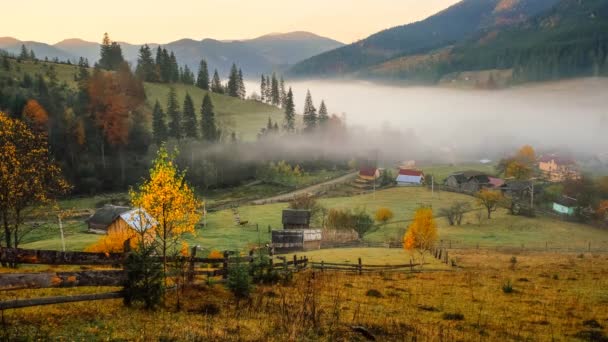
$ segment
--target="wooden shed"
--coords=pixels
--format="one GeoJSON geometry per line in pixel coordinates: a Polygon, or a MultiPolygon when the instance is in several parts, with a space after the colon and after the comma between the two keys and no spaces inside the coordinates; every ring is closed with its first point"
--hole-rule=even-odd
{"type": "Polygon", "coordinates": [[[101,234],[106,234],[110,231],[116,231],[133,230],[139,232],[144,232],[157,225],[157,221],[143,209],[133,209],[126,207],[120,207],[109,205],[107,205],[96,211],[90,218],[86,220],[90,232],[101,234]]]}
{"type": "Polygon", "coordinates": [[[322,237],[322,229],[285,229],[281,230],[272,230],[272,246],[277,253],[286,253],[296,251],[304,251],[320,249],[322,237]]]}
{"type": "Polygon", "coordinates": [[[122,214],[131,210],[131,208],[122,206],[109,205],[105,205],[105,206],[96,210],[94,214],[85,221],[87,224],[89,232],[100,234],[106,234],[111,224],[122,214]]]}
{"type": "Polygon", "coordinates": [[[309,210],[305,210],[285,209],[282,213],[282,219],[283,229],[306,229],[310,227],[311,214],[309,210]]]}

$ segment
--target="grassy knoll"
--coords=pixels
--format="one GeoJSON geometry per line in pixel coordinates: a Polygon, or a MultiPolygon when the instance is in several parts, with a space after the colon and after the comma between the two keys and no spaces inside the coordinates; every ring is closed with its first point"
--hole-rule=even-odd
{"type": "MultiPolygon", "coordinates": [[[[605,309],[608,299],[608,257],[604,254],[591,255],[524,253],[516,255],[515,267],[511,267],[512,254],[468,251],[450,254],[460,265],[459,271],[409,274],[359,275],[317,271],[313,278],[310,270],[296,275],[292,283],[285,285],[257,285],[250,299],[238,302],[222,285],[200,286],[184,290],[181,297],[181,310],[176,310],[174,294],[168,294],[165,307],[153,312],[123,306],[121,300],[54,305],[5,311],[0,336],[3,340],[27,339],[48,340],[171,340],[176,341],[209,340],[279,341],[298,340],[333,341],[337,340],[360,341],[366,340],[352,326],[362,326],[380,341],[435,340],[487,341],[558,340],[605,341],[608,337],[608,313],[605,309]],[[512,292],[502,290],[510,282],[512,292]]],[[[108,288],[65,288],[61,289],[1,291],[0,300],[31,297],[108,291],[108,288]]]]}
{"type": "MultiPolygon", "coordinates": [[[[19,63],[13,59],[8,59],[11,66],[10,73],[15,79],[22,79],[25,73],[29,74],[32,76],[39,74],[48,79],[47,74],[48,70],[53,66],[58,82],[64,82],[73,88],[76,88],[76,82],[73,80],[78,70],[76,65],[61,64],[39,61],[40,62],[29,61],[22,61],[19,63]]],[[[2,72],[6,72],[3,68],[2,72]]]]}

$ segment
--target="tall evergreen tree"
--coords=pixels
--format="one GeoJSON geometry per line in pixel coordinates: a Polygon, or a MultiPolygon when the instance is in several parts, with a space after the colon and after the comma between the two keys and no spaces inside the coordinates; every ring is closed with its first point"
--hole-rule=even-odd
{"type": "Polygon", "coordinates": [[[193,101],[190,95],[187,92],[184,99],[183,110],[183,132],[186,137],[191,138],[198,138],[198,127],[196,115],[193,101]]]}
{"type": "Polygon", "coordinates": [[[312,97],[309,90],[308,90],[306,95],[303,113],[303,119],[306,131],[312,131],[315,129],[317,121],[316,109],[313,103],[312,97]]]}
{"type": "Polygon", "coordinates": [[[215,142],[219,140],[219,133],[216,125],[215,120],[214,108],[212,103],[211,98],[207,92],[204,98],[202,103],[201,112],[202,116],[201,120],[202,136],[203,139],[210,142],[215,142]]]}
{"type": "Polygon", "coordinates": [[[227,95],[234,97],[239,97],[239,81],[238,70],[235,64],[233,62],[230,72],[227,87],[227,95]]]}
{"type": "Polygon", "coordinates": [[[169,59],[170,77],[170,82],[178,82],[180,78],[179,75],[180,77],[179,67],[177,62],[176,57],[173,51],[171,51],[169,59]]]}
{"type": "Polygon", "coordinates": [[[281,76],[279,83],[279,84],[280,104],[282,108],[284,106],[284,102],[286,97],[286,93],[284,81],[283,77],[281,76]]]}
{"type": "Polygon", "coordinates": [[[171,87],[169,91],[167,102],[167,113],[169,120],[169,136],[178,139],[182,139],[182,124],[181,115],[176,93],[175,88],[171,87]]]}
{"type": "Polygon", "coordinates": [[[322,101],[319,108],[318,115],[318,125],[322,127],[324,127],[327,123],[329,120],[328,110],[327,109],[324,101],[322,99],[322,101]]]}
{"type": "Polygon", "coordinates": [[[205,59],[200,60],[199,69],[196,85],[196,86],[204,90],[209,90],[209,82],[210,84],[209,73],[207,63],[205,59]]]}
{"type": "Polygon", "coordinates": [[[266,91],[267,93],[266,86],[266,79],[264,74],[261,75],[260,92],[260,98],[262,102],[266,102],[266,91]]]}
{"type": "Polygon", "coordinates": [[[266,90],[265,95],[266,99],[266,103],[272,103],[272,89],[270,76],[266,76],[266,90]]]}
{"type": "Polygon", "coordinates": [[[156,82],[157,78],[156,69],[154,60],[152,56],[152,52],[148,45],[144,44],[141,48],[140,46],[136,70],[136,75],[142,80],[146,82],[156,82]]]}
{"type": "Polygon", "coordinates": [[[280,97],[279,84],[275,73],[272,74],[271,85],[271,103],[276,106],[280,106],[280,97]]]}
{"type": "Polygon", "coordinates": [[[246,95],[246,91],[243,77],[243,73],[241,69],[239,67],[238,74],[238,92],[239,98],[244,99],[245,99],[246,95]]]}
{"type": "MultiPolygon", "coordinates": [[[[29,58],[29,59],[33,61],[36,60],[36,56],[33,49],[30,49],[29,58]]],[[[68,61],[68,65],[70,63],[69,59],[68,61]]]]}
{"type": "Polygon", "coordinates": [[[29,54],[27,50],[27,49],[24,44],[22,44],[20,53],[18,57],[21,60],[28,60],[29,58],[29,54]]]}
{"type": "Polygon", "coordinates": [[[222,85],[221,80],[217,71],[217,68],[214,72],[213,78],[211,84],[211,91],[215,93],[222,94],[224,93],[224,89],[222,85]]]}
{"type": "Polygon", "coordinates": [[[122,54],[122,50],[119,44],[110,40],[109,36],[106,32],[103,37],[102,44],[100,50],[100,58],[98,64],[100,68],[108,70],[118,70],[121,65],[125,62],[122,54]]]}
{"type": "Polygon", "coordinates": [[[162,108],[157,100],[154,106],[153,113],[152,123],[153,129],[153,134],[154,142],[159,146],[168,139],[168,129],[166,123],[165,114],[162,108]]]}
{"type": "Polygon", "coordinates": [[[284,129],[290,132],[294,131],[295,127],[295,107],[293,93],[290,87],[286,97],[285,103],[284,114],[284,129]]]}

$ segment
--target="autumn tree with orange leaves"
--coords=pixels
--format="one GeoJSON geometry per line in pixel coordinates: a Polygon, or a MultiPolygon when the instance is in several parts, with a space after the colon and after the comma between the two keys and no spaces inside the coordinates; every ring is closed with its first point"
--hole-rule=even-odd
{"type": "Polygon", "coordinates": [[[150,177],[136,190],[131,189],[130,193],[132,204],[136,207],[142,208],[150,214],[159,224],[154,227],[159,247],[158,254],[162,256],[164,272],[167,270],[167,255],[179,255],[181,248],[181,238],[184,233],[194,233],[196,223],[200,221],[202,215],[200,209],[202,204],[196,197],[193,190],[185,181],[185,173],[178,170],[174,162],[175,155],[169,153],[163,145],[159,150],[150,172],[150,177]]]}
{"type": "Polygon", "coordinates": [[[11,248],[17,248],[22,238],[33,229],[23,228],[26,217],[26,211],[40,205],[48,204],[57,196],[67,193],[70,189],[68,183],[64,180],[60,169],[50,156],[46,134],[35,133],[20,120],[12,119],[0,112],[0,217],[2,221],[5,247],[11,248]]]}
{"type": "Polygon", "coordinates": [[[48,133],[48,126],[49,116],[47,112],[39,103],[39,102],[33,99],[27,100],[27,102],[23,110],[22,115],[24,119],[35,133],[48,133]]]}
{"type": "Polygon", "coordinates": [[[533,174],[536,161],[536,153],[533,147],[529,145],[523,145],[514,156],[501,160],[497,168],[500,173],[505,175],[505,177],[513,178],[519,180],[528,180],[533,174]]]}
{"type": "Polygon", "coordinates": [[[424,263],[424,254],[432,250],[436,243],[438,236],[436,223],[433,217],[433,210],[429,207],[422,207],[417,210],[413,221],[409,226],[403,239],[403,246],[405,250],[410,251],[417,250],[421,257],[422,263],[424,263]]]}

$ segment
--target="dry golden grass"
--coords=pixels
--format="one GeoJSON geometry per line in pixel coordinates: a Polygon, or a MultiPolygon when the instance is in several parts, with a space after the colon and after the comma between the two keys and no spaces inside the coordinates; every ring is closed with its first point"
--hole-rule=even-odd
{"type": "MultiPolygon", "coordinates": [[[[352,326],[362,326],[381,341],[433,341],[446,340],[467,341],[476,340],[491,341],[552,340],[561,341],[580,340],[605,341],[608,337],[608,254],[590,255],[535,253],[510,254],[487,251],[456,251],[449,253],[459,266],[455,271],[408,274],[362,275],[306,271],[296,275],[293,283],[279,286],[258,286],[250,300],[238,302],[221,286],[202,286],[185,290],[182,311],[174,311],[173,294],[169,294],[165,309],[155,312],[123,307],[119,300],[60,305],[5,311],[0,329],[2,338],[85,340],[112,339],[141,340],[234,340],[257,341],[320,340],[356,341],[365,339],[352,326]],[[513,293],[504,293],[502,286],[509,281],[513,284],[513,293]]],[[[0,292],[0,299],[43,294],[90,291],[94,289],[58,289],[36,291],[0,292]]]]}

